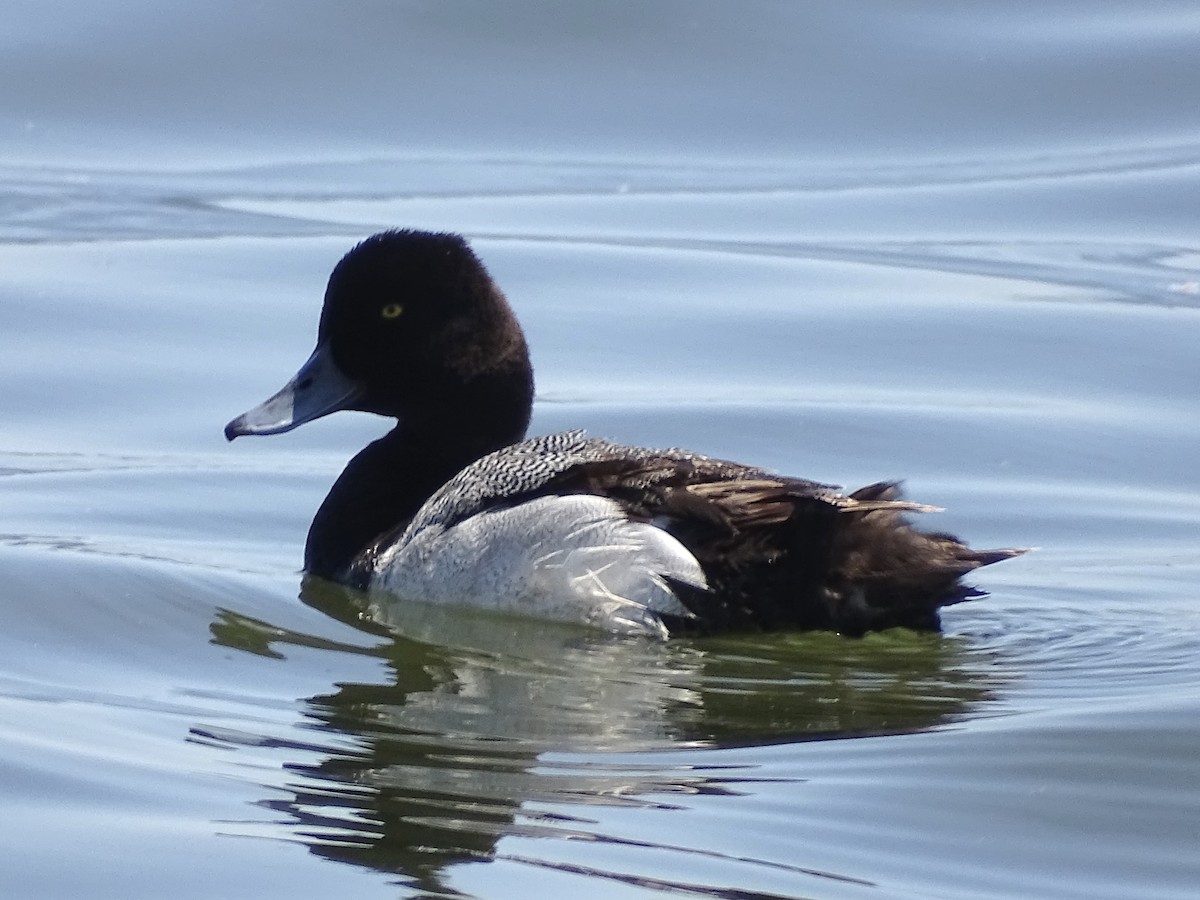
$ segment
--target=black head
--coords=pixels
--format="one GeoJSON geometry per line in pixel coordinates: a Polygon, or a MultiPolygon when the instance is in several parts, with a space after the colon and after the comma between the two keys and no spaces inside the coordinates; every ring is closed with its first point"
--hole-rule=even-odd
{"type": "Polygon", "coordinates": [[[338,409],[355,409],[397,418],[406,430],[434,434],[466,427],[496,446],[520,439],[527,427],[532,401],[532,373],[523,334],[508,302],[463,238],[453,234],[398,230],[379,233],[356,245],[335,267],[328,282],[313,357],[278,395],[226,427],[227,436],[284,431],[338,409]]]}

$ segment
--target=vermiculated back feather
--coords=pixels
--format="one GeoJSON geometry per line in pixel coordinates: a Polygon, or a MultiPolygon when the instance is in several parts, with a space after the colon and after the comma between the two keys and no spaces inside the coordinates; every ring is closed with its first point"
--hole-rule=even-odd
{"type": "Polygon", "coordinates": [[[732,628],[825,628],[854,634],[894,625],[934,629],[939,607],[970,598],[974,591],[958,583],[962,574],[1020,551],[973,551],[949,535],[916,531],[905,514],[933,509],[903,500],[896,483],[877,483],[845,496],[827,485],[676,449],[657,450],[619,445],[572,431],[532,439],[501,449],[464,468],[422,507],[399,539],[401,545],[429,527],[444,529],[488,509],[549,495],[588,494],[616,499],[631,519],[651,522],[672,534],[695,555],[709,582],[706,591],[681,583],[675,591],[694,615],[668,624],[675,630],[722,630],[732,628]]]}

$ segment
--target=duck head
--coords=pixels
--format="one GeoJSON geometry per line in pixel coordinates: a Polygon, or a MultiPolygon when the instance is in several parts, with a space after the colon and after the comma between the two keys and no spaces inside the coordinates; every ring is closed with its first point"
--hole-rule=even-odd
{"type": "Polygon", "coordinates": [[[282,433],[338,410],[360,410],[394,418],[410,433],[428,432],[444,441],[455,430],[467,430],[497,447],[521,439],[527,427],[532,404],[533,380],[526,344],[519,325],[504,296],[462,237],[453,234],[398,230],[379,233],[361,242],[342,258],[330,276],[319,321],[316,348],[294,377],[274,396],[230,422],[225,429],[226,438],[282,433]]]}

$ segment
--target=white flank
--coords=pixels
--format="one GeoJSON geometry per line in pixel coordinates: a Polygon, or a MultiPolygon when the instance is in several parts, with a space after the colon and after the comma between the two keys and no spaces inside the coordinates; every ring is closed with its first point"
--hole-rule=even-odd
{"type": "Polygon", "coordinates": [[[371,587],[396,596],[425,602],[467,605],[595,626],[619,633],[667,636],[659,612],[684,617],[689,614],[664,579],[669,578],[704,589],[707,585],[703,571],[691,553],[674,537],[652,524],[630,521],[616,502],[596,495],[546,496],[513,506],[481,512],[448,528],[428,527],[411,534],[379,556],[371,587]]]}

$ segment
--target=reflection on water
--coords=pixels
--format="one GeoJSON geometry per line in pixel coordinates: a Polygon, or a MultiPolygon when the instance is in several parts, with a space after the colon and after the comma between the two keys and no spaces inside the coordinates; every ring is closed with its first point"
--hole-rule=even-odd
{"type": "MultiPolygon", "coordinates": [[[[390,663],[391,684],[339,684],[334,691],[302,700],[312,740],[285,740],[197,725],[191,732],[194,741],[272,748],[288,775],[285,796],[264,798],[260,805],[281,815],[286,829],[320,855],[406,876],[424,890],[447,890],[440,875],[452,863],[498,858],[498,839],[510,835],[646,844],[598,829],[586,807],[686,809],[688,796],[752,793],[763,779],[750,767],[657,761],[652,751],[917,732],[979,714],[997,685],[986,658],[952,637],[896,631],[852,640],[829,634],[763,635],[662,643],[595,633],[555,623],[519,620],[414,604],[394,604],[384,609],[392,639],[375,651],[329,645],[329,649],[380,653],[390,663]]],[[[261,655],[280,655],[274,645],[325,643],[223,611],[211,628],[215,642],[261,655]]],[[[380,622],[364,622],[365,596],[310,577],[303,584],[302,601],[344,621],[378,631],[380,622]]],[[[793,862],[741,858],[743,862],[842,880],[844,876],[801,868],[793,862]]],[[[667,842],[656,847],[712,856],[667,842]]]]}
{"type": "Polygon", "coordinates": [[[4,897],[384,897],[457,891],[483,897],[648,895],[653,889],[728,897],[1195,898],[1200,797],[1200,481],[1197,477],[1200,266],[1195,200],[1200,183],[1198,12],[1170,0],[1053,0],[1044,4],[718,3],[474,4],[472,17],[446,4],[175,4],[21,4],[0,38],[0,381],[5,388],[0,464],[0,878],[4,897]],[[216,429],[307,348],[324,278],[354,239],[393,225],[468,231],[519,310],[537,356],[539,432],[578,427],[634,444],[678,444],[828,480],[909,477],[915,496],[950,510],[937,525],[984,544],[1031,543],[1042,551],[983,577],[989,600],[949,611],[950,636],[750,636],[659,645],[405,607],[387,625],[360,619],[357,598],[311,584],[296,604],[293,579],[311,512],[352,449],[377,436],[378,423],[338,420],[230,454],[216,429]]]}

